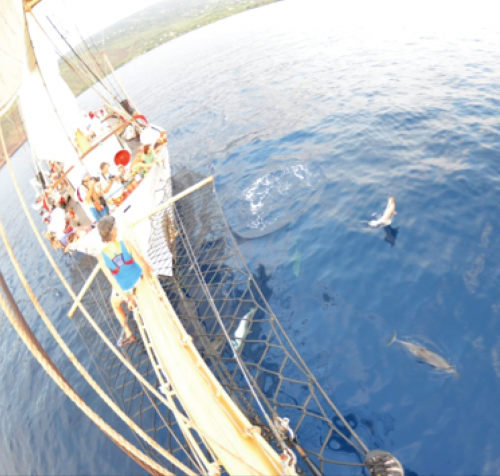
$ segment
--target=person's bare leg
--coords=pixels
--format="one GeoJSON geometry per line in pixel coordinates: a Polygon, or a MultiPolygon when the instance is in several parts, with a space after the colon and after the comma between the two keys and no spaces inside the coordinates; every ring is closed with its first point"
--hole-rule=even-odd
{"type": "Polygon", "coordinates": [[[118,320],[124,329],[125,331],[125,337],[129,337],[132,333],[127,321],[127,318],[123,309],[122,308],[121,303],[123,302],[121,298],[114,293],[112,293],[111,298],[111,305],[115,313],[118,320]]]}

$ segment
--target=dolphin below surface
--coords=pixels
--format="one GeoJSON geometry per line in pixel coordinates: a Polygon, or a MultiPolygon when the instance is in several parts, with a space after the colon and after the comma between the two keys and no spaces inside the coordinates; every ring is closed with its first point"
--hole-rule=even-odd
{"type": "Polygon", "coordinates": [[[396,202],[393,196],[389,196],[387,205],[382,217],[378,218],[379,219],[368,221],[368,225],[372,227],[389,226],[392,222],[392,217],[397,214],[396,209],[396,202]]]}
{"type": "Polygon", "coordinates": [[[433,352],[421,346],[407,342],[396,339],[397,332],[395,331],[387,345],[390,346],[394,342],[398,342],[404,346],[414,355],[419,359],[434,367],[439,370],[443,370],[447,372],[452,373],[459,377],[461,376],[444,358],[433,352]]]}
{"type": "Polygon", "coordinates": [[[244,339],[248,332],[251,322],[251,321],[257,310],[255,306],[242,318],[239,324],[234,333],[233,338],[231,340],[235,350],[238,354],[241,351],[243,344],[244,339]]]}

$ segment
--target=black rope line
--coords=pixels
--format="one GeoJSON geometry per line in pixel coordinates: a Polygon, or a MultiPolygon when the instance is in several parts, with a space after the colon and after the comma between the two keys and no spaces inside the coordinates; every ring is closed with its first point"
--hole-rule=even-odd
{"type": "MultiPolygon", "coordinates": [[[[257,309],[248,334],[243,341],[240,355],[253,380],[259,388],[259,395],[264,395],[265,405],[272,413],[289,418],[299,436],[303,428],[316,424],[322,425],[325,440],[317,452],[304,450],[319,461],[323,469],[326,464],[341,464],[329,457],[328,453],[334,451],[327,445],[332,438],[348,445],[359,454],[360,461],[368,450],[337,408],[331,401],[309,370],[289,339],[245,263],[224,218],[214,186],[205,186],[180,200],[160,213],[161,217],[153,217],[151,221],[152,231],[149,244],[149,257],[154,267],[165,265],[171,261],[169,245],[173,256],[174,276],[164,280],[164,289],[178,315],[202,356],[220,382],[249,417],[259,412],[254,399],[246,387],[241,374],[205,293],[208,290],[227,331],[232,335],[246,313],[253,308],[257,309]],[[286,394],[308,393],[294,405],[286,401],[286,394]],[[338,418],[340,426],[334,424],[333,417],[338,418]]],[[[184,169],[174,175],[165,185],[164,200],[186,189],[205,177],[184,169]]],[[[341,461],[345,465],[363,466],[361,462],[341,461]]]]}

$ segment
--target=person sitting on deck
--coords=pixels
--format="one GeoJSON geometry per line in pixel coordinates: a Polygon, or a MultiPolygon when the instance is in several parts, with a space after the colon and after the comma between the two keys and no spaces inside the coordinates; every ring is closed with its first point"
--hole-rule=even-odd
{"type": "Polygon", "coordinates": [[[45,236],[49,241],[53,249],[58,250],[62,248],[63,246],[59,240],[57,238],[53,232],[47,232],[45,235],[45,236]]]}
{"type": "Polygon", "coordinates": [[[139,148],[139,152],[137,157],[133,163],[131,167],[133,173],[140,173],[144,175],[153,167],[156,157],[151,145],[147,144],[139,148]]]}
{"type": "Polygon", "coordinates": [[[64,234],[59,240],[61,244],[64,248],[64,253],[67,253],[70,249],[70,245],[74,243],[92,231],[93,227],[94,226],[89,225],[85,226],[80,226],[73,229],[69,232],[64,234]]]}
{"type": "Polygon", "coordinates": [[[66,215],[61,205],[54,207],[49,216],[48,231],[54,235],[58,240],[65,234],[67,226],[66,219],[66,215]]]}
{"type": "Polygon", "coordinates": [[[128,182],[131,178],[130,173],[126,171],[125,167],[123,165],[119,165],[118,168],[118,178],[122,185],[123,185],[128,182]]]}
{"type": "Polygon", "coordinates": [[[131,171],[133,171],[135,165],[142,163],[142,158],[144,154],[144,145],[140,145],[137,150],[137,153],[135,159],[131,162],[130,167],[131,171]]]}
{"type": "Polygon", "coordinates": [[[92,177],[88,174],[86,174],[82,182],[83,187],[85,188],[86,194],[84,199],[84,203],[88,206],[96,222],[101,218],[105,216],[109,215],[109,209],[98,185],[98,180],[92,177]]]}
{"type": "Polygon", "coordinates": [[[135,336],[128,325],[127,318],[121,306],[123,302],[127,302],[130,311],[137,305],[133,297],[139,281],[145,272],[152,272],[152,268],[130,242],[123,240],[117,240],[118,233],[114,216],[108,216],[100,219],[97,225],[102,241],[106,244],[99,257],[99,261],[103,270],[111,282],[115,281],[123,293],[119,293],[115,290],[112,291],[110,301],[118,320],[121,324],[123,328],[123,336],[119,339],[118,344],[121,347],[130,344],[136,340],[135,336]]]}
{"type": "Polygon", "coordinates": [[[160,151],[163,146],[167,144],[168,140],[167,134],[165,131],[161,131],[160,136],[154,145],[154,150],[157,155],[159,151],[160,151]]]}
{"type": "Polygon", "coordinates": [[[100,166],[101,173],[100,180],[102,192],[104,194],[108,194],[108,193],[112,194],[117,191],[120,187],[119,182],[119,178],[109,173],[109,169],[110,165],[106,162],[102,162],[100,166]]]}

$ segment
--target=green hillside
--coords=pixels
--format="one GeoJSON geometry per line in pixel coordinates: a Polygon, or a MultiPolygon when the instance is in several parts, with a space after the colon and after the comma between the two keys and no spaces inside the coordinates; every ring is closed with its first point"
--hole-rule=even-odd
{"type": "MultiPolygon", "coordinates": [[[[95,56],[98,51],[103,50],[108,57],[114,68],[118,67],[138,56],[162,44],[188,32],[221,19],[252,8],[271,3],[278,0],[181,0],[164,0],[152,6],[107,28],[87,41],[87,45],[95,56]]],[[[61,74],[76,95],[90,86],[84,83],[76,73],[65,63],[61,61],[61,74]]],[[[82,58],[85,50],[81,45],[76,51],[82,58]]],[[[103,71],[109,72],[100,59],[99,64],[103,71]]],[[[67,58],[72,62],[73,56],[67,58]]]]}
{"type": "MultiPolygon", "coordinates": [[[[87,44],[95,56],[101,50],[105,52],[114,68],[118,67],[138,56],[162,44],[188,32],[208,24],[246,10],[274,2],[279,0],[163,0],[158,3],[131,16],[111,26],[87,40],[87,44]]],[[[10,155],[23,144],[26,139],[22,128],[17,106],[13,106],[0,120],[10,155]]],[[[61,74],[75,94],[79,94],[91,85],[83,82],[79,77],[62,59],[60,65],[61,74]]],[[[76,49],[77,54],[83,58],[90,57],[84,46],[80,45],[76,49]]],[[[109,72],[100,58],[99,62],[102,70],[109,72]]],[[[0,168],[4,162],[3,154],[0,149],[0,168]]],[[[75,57],[71,54],[67,59],[73,64],[75,57]]]]}

